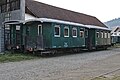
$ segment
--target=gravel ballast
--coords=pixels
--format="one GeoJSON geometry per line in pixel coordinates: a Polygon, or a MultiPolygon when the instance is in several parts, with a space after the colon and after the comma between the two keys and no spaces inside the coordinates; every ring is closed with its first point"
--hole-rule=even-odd
{"type": "Polygon", "coordinates": [[[29,60],[25,61],[17,62],[1,63],[0,66],[0,80],[83,80],[89,80],[97,76],[99,76],[101,75],[120,68],[120,48],[112,49],[102,51],[88,52],[76,54],[67,55],[54,57],[38,59],[36,60],[29,60]]]}

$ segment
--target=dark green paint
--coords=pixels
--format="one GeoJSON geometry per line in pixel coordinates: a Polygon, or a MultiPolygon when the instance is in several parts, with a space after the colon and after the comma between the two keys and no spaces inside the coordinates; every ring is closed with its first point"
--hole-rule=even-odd
{"type": "MultiPolygon", "coordinates": [[[[80,28],[81,28],[83,27],[75,26],[67,25],[61,24],[63,25],[60,24],[58,24],[56,25],[60,25],[60,34],[61,32],[60,37],[56,37],[53,35],[52,38],[52,47],[55,48],[68,48],[79,47],[83,47],[85,44],[85,38],[81,38],[79,34],[80,28]],[[64,37],[64,27],[69,27],[69,37],[64,37]],[[77,37],[72,37],[72,28],[77,28],[77,37]]],[[[53,23],[52,30],[53,33],[52,34],[54,34],[54,27],[56,24],[57,23],[53,23]]]]}

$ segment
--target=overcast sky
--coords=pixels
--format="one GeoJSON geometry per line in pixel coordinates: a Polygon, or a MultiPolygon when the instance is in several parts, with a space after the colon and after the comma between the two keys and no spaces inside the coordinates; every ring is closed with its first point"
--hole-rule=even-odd
{"type": "Polygon", "coordinates": [[[120,17],[120,0],[37,0],[37,1],[49,4],[55,6],[70,10],[86,14],[91,15],[96,17],[103,22],[105,22],[113,19],[116,18],[120,17]]]}

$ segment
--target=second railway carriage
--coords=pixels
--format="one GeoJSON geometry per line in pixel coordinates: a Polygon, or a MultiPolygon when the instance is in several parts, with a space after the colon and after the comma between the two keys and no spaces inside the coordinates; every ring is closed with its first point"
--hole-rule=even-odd
{"type": "Polygon", "coordinates": [[[110,31],[110,30],[106,28],[102,28],[98,26],[94,26],[88,25],[86,26],[89,27],[88,32],[88,37],[86,39],[86,45],[88,50],[97,49],[107,49],[111,44],[110,31]]]}

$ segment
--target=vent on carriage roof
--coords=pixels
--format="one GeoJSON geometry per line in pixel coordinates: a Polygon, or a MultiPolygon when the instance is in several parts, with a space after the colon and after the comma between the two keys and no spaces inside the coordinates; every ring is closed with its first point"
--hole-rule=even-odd
{"type": "Polygon", "coordinates": [[[26,13],[32,14],[33,15],[39,18],[49,18],[61,20],[74,22],[76,23],[80,23],[86,25],[92,25],[104,27],[108,27],[105,25],[99,20],[95,17],[88,15],[72,11],[60,8],[46,4],[32,0],[26,0],[26,13]]]}

